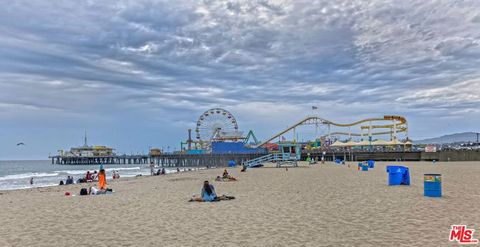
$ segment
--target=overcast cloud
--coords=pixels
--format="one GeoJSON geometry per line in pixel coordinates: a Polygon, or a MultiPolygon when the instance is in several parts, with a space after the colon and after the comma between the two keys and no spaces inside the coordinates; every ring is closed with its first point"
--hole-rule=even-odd
{"type": "Polygon", "coordinates": [[[236,116],[241,130],[253,129],[262,140],[288,125],[311,113],[311,106],[316,104],[320,116],[335,121],[346,122],[370,116],[397,114],[406,116],[410,123],[410,137],[416,139],[463,131],[478,131],[480,92],[480,1],[388,0],[369,1],[357,0],[223,1],[219,0],[189,1],[73,1],[15,0],[3,5],[0,11],[0,159],[19,158],[46,158],[48,153],[81,143],[84,129],[89,131],[93,143],[115,146],[119,152],[144,152],[151,146],[179,148],[180,141],[186,139],[186,128],[194,128],[199,114],[212,107],[221,107],[229,110],[236,116]],[[28,145],[20,149],[14,146],[21,140],[28,145]]]}

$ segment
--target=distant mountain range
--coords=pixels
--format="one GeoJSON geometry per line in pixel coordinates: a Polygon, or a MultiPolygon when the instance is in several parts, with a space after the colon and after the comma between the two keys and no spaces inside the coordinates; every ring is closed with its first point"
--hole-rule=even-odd
{"type": "Polygon", "coordinates": [[[421,140],[414,140],[413,143],[416,144],[442,144],[460,142],[476,142],[477,140],[477,133],[475,132],[462,132],[464,133],[459,133],[446,135],[434,138],[430,138],[421,140]]]}

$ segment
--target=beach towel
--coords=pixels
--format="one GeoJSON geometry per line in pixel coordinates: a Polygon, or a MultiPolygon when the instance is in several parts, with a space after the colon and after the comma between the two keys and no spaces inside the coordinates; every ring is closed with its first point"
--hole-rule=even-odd
{"type": "Polygon", "coordinates": [[[196,195],[195,195],[188,201],[191,202],[217,202],[219,201],[232,200],[236,198],[233,196],[231,196],[223,195],[219,197],[211,198],[211,200],[204,200],[203,197],[200,201],[200,198],[196,195]]]}
{"type": "Polygon", "coordinates": [[[230,200],[232,200],[236,198],[233,196],[222,195],[222,196],[215,198],[215,201],[230,200]]]}
{"type": "Polygon", "coordinates": [[[237,181],[237,179],[232,177],[228,178],[219,178],[215,179],[215,181],[222,182],[230,182],[237,181]]]}
{"type": "Polygon", "coordinates": [[[216,197],[215,194],[210,194],[210,195],[206,193],[204,193],[202,197],[203,200],[206,201],[214,201],[216,197]]]}

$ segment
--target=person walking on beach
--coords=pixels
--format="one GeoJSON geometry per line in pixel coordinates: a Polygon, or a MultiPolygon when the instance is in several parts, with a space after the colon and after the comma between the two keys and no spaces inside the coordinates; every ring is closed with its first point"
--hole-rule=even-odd
{"type": "Polygon", "coordinates": [[[31,177],[29,182],[31,186],[32,185],[33,185],[34,182],[33,177],[31,177]]]}
{"type": "Polygon", "coordinates": [[[98,176],[98,185],[99,189],[103,190],[107,189],[106,174],[104,169],[103,169],[99,171],[98,176]]]}
{"type": "Polygon", "coordinates": [[[152,162],[151,161],[150,166],[151,176],[154,176],[155,175],[154,168],[154,163],[152,162]]]}

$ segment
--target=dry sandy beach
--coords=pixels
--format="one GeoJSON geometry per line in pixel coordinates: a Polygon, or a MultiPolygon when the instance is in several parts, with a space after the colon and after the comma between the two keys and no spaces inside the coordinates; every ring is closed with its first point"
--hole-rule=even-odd
{"type": "Polygon", "coordinates": [[[116,192],[111,195],[89,196],[78,196],[79,190],[86,185],[78,185],[0,192],[0,246],[241,246],[456,246],[448,241],[450,226],[454,224],[464,224],[476,230],[475,237],[480,237],[480,213],[477,208],[480,203],[480,164],[476,162],[425,163],[417,162],[402,163],[396,162],[383,162],[367,172],[358,172],[353,162],[351,167],[328,164],[285,169],[267,168],[251,169],[246,173],[240,173],[238,168],[228,170],[240,181],[234,182],[214,182],[214,178],[222,173],[222,169],[213,169],[162,176],[125,179],[108,183],[116,192]],[[235,196],[236,200],[211,203],[192,203],[188,201],[193,194],[199,194],[204,179],[208,179],[214,184],[219,195],[226,194],[235,196]],[[410,167],[411,186],[387,187],[387,174],[384,167],[388,164],[401,164],[410,167]],[[423,198],[423,173],[441,173],[443,178],[443,199],[423,198]],[[63,196],[66,190],[78,195],[73,197],[63,196]]]}

